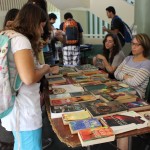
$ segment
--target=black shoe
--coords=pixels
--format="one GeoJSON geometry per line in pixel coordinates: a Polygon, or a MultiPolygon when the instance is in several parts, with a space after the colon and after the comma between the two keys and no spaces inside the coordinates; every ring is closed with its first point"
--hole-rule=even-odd
{"type": "Polygon", "coordinates": [[[52,139],[50,138],[46,138],[48,139],[43,139],[42,142],[42,148],[43,150],[50,146],[52,143],[52,139]]]}

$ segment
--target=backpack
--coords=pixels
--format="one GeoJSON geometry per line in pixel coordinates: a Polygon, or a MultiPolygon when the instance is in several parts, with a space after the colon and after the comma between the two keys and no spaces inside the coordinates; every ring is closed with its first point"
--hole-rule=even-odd
{"type": "MultiPolygon", "coordinates": [[[[11,39],[19,34],[14,31],[8,30],[9,31],[4,31],[0,32],[0,99],[0,119],[8,115],[12,110],[14,105],[16,94],[18,90],[21,86],[22,82],[17,72],[14,78],[11,78],[12,75],[10,75],[10,69],[13,69],[14,71],[14,68],[8,65],[10,64],[8,58],[8,51],[10,50],[11,46],[11,39]],[[13,81],[13,85],[12,86],[10,80],[13,81]]],[[[13,58],[13,53],[12,56],[13,58]]],[[[10,56],[11,58],[11,55],[10,56]]]]}
{"type": "MultiPolygon", "coordinates": [[[[120,17],[116,16],[114,17],[117,18],[123,23],[123,27],[124,35],[123,35],[120,33],[123,37],[126,43],[131,43],[132,39],[132,32],[130,28],[120,17]]],[[[113,20],[112,19],[112,21],[113,21],[113,20]]]]}
{"type": "Polygon", "coordinates": [[[79,40],[78,26],[76,21],[72,19],[70,20],[66,20],[63,25],[63,30],[66,34],[66,44],[70,45],[74,45],[78,44],[79,40]]]}

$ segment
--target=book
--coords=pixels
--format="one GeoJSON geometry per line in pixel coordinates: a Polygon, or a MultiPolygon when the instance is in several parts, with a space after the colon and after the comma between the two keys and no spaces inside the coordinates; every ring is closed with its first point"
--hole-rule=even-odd
{"type": "Polygon", "coordinates": [[[105,99],[103,99],[104,98],[100,96],[103,92],[103,94],[107,94],[115,91],[112,90],[114,89],[112,89],[108,87],[109,88],[104,89],[91,91],[92,94],[98,99],[102,98],[103,100],[107,102],[109,101],[105,99]]]}
{"type": "Polygon", "coordinates": [[[137,111],[141,111],[150,110],[150,104],[143,100],[139,100],[137,101],[125,103],[123,104],[127,107],[128,107],[129,110],[137,111]]]}
{"type": "Polygon", "coordinates": [[[94,71],[99,69],[93,65],[89,64],[84,64],[86,65],[80,65],[75,67],[75,70],[79,72],[88,71],[94,71]]]}
{"type": "Polygon", "coordinates": [[[61,99],[66,98],[70,98],[71,97],[70,93],[64,93],[62,94],[50,94],[49,97],[50,100],[61,99]]]}
{"type": "Polygon", "coordinates": [[[73,104],[68,104],[56,106],[50,106],[50,110],[51,118],[61,118],[63,113],[73,112],[78,111],[85,111],[85,108],[79,103],[71,103],[73,104]]]}
{"type": "Polygon", "coordinates": [[[77,76],[72,78],[73,81],[77,83],[84,82],[88,82],[93,80],[88,76],[82,75],[81,76],[77,76]]]}
{"type": "Polygon", "coordinates": [[[74,67],[70,67],[72,66],[68,67],[70,66],[64,66],[59,68],[59,73],[65,75],[67,75],[69,73],[75,73],[76,72],[74,67]]]}
{"type": "Polygon", "coordinates": [[[97,84],[93,85],[86,85],[82,87],[87,91],[92,91],[97,90],[106,89],[108,87],[104,84],[97,84]]]}
{"type": "Polygon", "coordinates": [[[82,72],[84,75],[88,76],[92,76],[98,74],[99,74],[99,70],[86,70],[82,72]]]}
{"type": "Polygon", "coordinates": [[[49,96],[50,98],[50,102],[51,106],[55,106],[60,105],[69,104],[77,102],[81,102],[86,101],[96,100],[96,97],[89,92],[87,91],[83,91],[85,92],[80,92],[70,93],[60,94],[54,95],[54,94],[49,96]]]}
{"type": "Polygon", "coordinates": [[[118,112],[125,111],[129,110],[128,109],[125,105],[122,104],[117,101],[113,101],[107,102],[104,101],[99,99],[99,100],[90,101],[86,102],[83,102],[80,104],[84,106],[82,107],[84,107],[89,111],[92,116],[98,118],[102,116],[106,116],[112,113],[114,114],[118,112]]]}
{"type": "Polygon", "coordinates": [[[69,122],[69,127],[71,131],[72,134],[76,134],[79,130],[90,128],[94,128],[99,126],[103,126],[102,125],[98,119],[96,118],[93,118],[89,119],[81,120],[73,121],[69,122]]]}
{"type": "Polygon", "coordinates": [[[119,134],[125,132],[137,129],[141,129],[142,128],[147,127],[148,123],[148,121],[137,113],[133,111],[127,111],[129,112],[124,112],[112,115],[102,117],[101,120],[102,118],[102,124],[104,120],[105,124],[103,125],[107,125],[112,128],[115,134],[119,134]]]}
{"type": "Polygon", "coordinates": [[[108,93],[101,93],[100,95],[100,99],[106,100],[107,101],[111,101],[116,100],[120,102],[121,103],[129,102],[133,102],[137,100],[135,99],[139,98],[135,95],[131,94],[127,92],[112,92],[108,93]]]}
{"type": "Polygon", "coordinates": [[[115,83],[117,84],[112,84],[111,87],[113,89],[117,92],[127,92],[131,94],[136,94],[136,92],[134,88],[128,87],[130,86],[124,83],[118,82],[115,83]]]}
{"type": "Polygon", "coordinates": [[[65,85],[56,85],[52,86],[53,95],[54,94],[59,94],[66,93],[77,92],[81,92],[85,90],[79,85],[81,84],[67,84],[65,85]]]}
{"type": "Polygon", "coordinates": [[[64,125],[68,125],[70,121],[81,120],[87,119],[91,118],[91,116],[89,112],[85,110],[83,111],[75,112],[71,112],[66,114],[62,114],[62,118],[64,125]]]}
{"type": "Polygon", "coordinates": [[[97,144],[104,143],[108,142],[113,141],[115,140],[115,136],[113,130],[109,127],[98,127],[94,128],[90,128],[82,130],[79,130],[78,135],[79,138],[82,146],[87,146],[97,144]]]}
{"type": "Polygon", "coordinates": [[[48,77],[48,82],[49,84],[62,83],[66,83],[66,79],[63,77],[50,77],[49,79],[48,77]]]}
{"type": "Polygon", "coordinates": [[[148,121],[148,125],[147,125],[149,128],[150,124],[150,111],[145,111],[141,112],[138,112],[139,115],[143,117],[148,121]]]}

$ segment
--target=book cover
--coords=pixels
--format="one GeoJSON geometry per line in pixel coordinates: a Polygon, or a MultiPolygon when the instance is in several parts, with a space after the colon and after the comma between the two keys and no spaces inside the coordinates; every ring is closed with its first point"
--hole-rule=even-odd
{"type": "Polygon", "coordinates": [[[85,90],[79,85],[81,84],[67,84],[65,85],[58,85],[54,86],[56,85],[52,86],[53,93],[56,94],[68,93],[75,92],[80,92],[85,90]]]}
{"type": "Polygon", "coordinates": [[[147,121],[146,119],[145,119],[137,113],[133,111],[127,111],[129,112],[125,112],[112,115],[102,117],[102,119],[106,124],[112,128],[115,134],[117,134],[129,131],[136,129],[138,129],[142,128],[147,127],[148,122],[147,121]]]}
{"type": "Polygon", "coordinates": [[[100,94],[100,98],[110,101],[116,100],[120,102],[120,103],[131,102],[136,101],[137,97],[136,95],[131,94],[127,92],[113,92],[109,93],[102,93],[100,94]]]}
{"type": "Polygon", "coordinates": [[[59,73],[65,75],[68,73],[75,73],[76,72],[74,67],[64,66],[59,68],[59,73]]]}
{"type": "Polygon", "coordinates": [[[92,128],[81,130],[79,130],[78,135],[79,138],[82,146],[87,146],[97,144],[104,143],[108,142],[113,141],[115,140],[115,136],[113,130],[111,128],[107,127],[95,127],[97,128],[92,128]]]}
{"type": "Polygon", "coordinates": [[[86,85],[85,84],[84,89],[88,91],[92,91],[97,90],[106,89],[108,87],[104,84],[99,84],[95,85],[86,85]]]}
{"type": "Polygon", "coordinates": [[[66,114],[62,114],[62,118],[64,125],[68,125],[70,121],[81,120],[87,119],[91,118],[91,116],[89,112],[85,110],[86,111],[72,112],[66,114]]]}
{"type": "Polygon", "coordinates": [[[89,76],[81,75],[82,76],[77,76],[72,78],[73,81],[77,83],[83,82],[87,82],[92,81],[90,77],[89,76]]]}
{"type": "Polygon", "coordinates": [[[80,72],[87,71],[91,71],[98,70],[98,68],[93,65],[89,64],[84,64],[86,65],[80,65],[75,67],[75,70],[80,72]]]}
{"type": "Polygon", "coordinates": [[[150,126],[150,111],[145,111],[141,112],[138,112],[139,115],[145,118],[148,122],[148,126],[150,126]]]}
{"type": "Polygon", "coordinates": [[[83,111],[86,109],[79,103],[71,103],[73,104],[68,104],[56,106],[50,106],[51,119],[52,118],[61,118],[63,113],[73,112],[78,111],[83,111]]]}
{"type": "Polygon", "coordinates": [[[138,111],[150,110],[150,106],[147,102],[143,100],[139,100],[139,101],[130,102],[126,103],[123,104],[127,107],[128,107],[129,110],[138,111]]]}
{"type": "Polygon", "coordinates": [[[67,80],[63,77],[50,77],[52,78],[48,78],[48,83],[50,84],[61,83],[65,83],[66,81],[67,80]]]}
{"type": "Polygon", "coordinates": [[[114,101],[106,102],[102,100],[96,100],[94,101],[82,102],[81,104],[86,108],[87,108],[89,112],[90,112],[93,117],[100,117],[106,115],[104,116],[111,114],[111,113],[115,113],[123,111],[127,111],[127,107],[126,106],[122,104],[117,101],[114,101]]]}
{"type": "Polygon", "coordinates": [[[95,96],[96,96],[97,99],[102,99],[107,102],[108,102],[108,100],[102,97],[101,94],[107,94],[107,96],[109,92],[110,93],[114,92],[111,88],[107,87],[109,88],[104,89],[91,91],[91,93],[95,96]]]}
{"type": "Polygon", "coordinates": [[[98,119],[96,118],[93,118],[89,119],[81,120],[73,121],[69,122],[69,127],[71,131],[72,134],[76,134],[79,130],[90,128],[94,128],[99,126],[103,126],[102,125],[98,119]]]}
{"type": "Polygon", "coordinates": [[[70,93],[66,93],[62,94],[50,94],[49,97],[50,100],[59,99],[67,98],[71,97],[70,93]]]}

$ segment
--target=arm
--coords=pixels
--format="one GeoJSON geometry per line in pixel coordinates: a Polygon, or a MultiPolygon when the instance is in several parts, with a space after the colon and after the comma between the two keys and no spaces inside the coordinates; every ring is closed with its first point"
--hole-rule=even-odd
{"type": "Polygon", "coordinates": [[[148,70],[141,68],[143,69],[139,69],[137,73],[133,76],[128,76],[130,75],[125,74],[123,78],[125,82],[126,83],[131,86],[136,87],[142,84],[147,77],[148,79],[150,75],[149,74],[148,70]]]}
{"type": "Polygon", "coordinates": [[[23,49],[25,50],[21,50],[14,53],[14,58],[15,62],[19,75],[21,79],[26,85],[30,85],[30,84],[38,82],[45,74],[50,72],[50,68],[49,65],[43,65],[43,67],[39,69],[35,69],[34,60],[32,55],[32,51],[27,49],[23,49]]]}
{"type": "Polygon", "coordinates": [[[119,30],[117,29],[111,30],[107,28],[104,26],[103,29],[103,31],[110,33],[117,34],[119,33],[119,30]]]}
{"type": "Polygon", "coordinates": [[[115,78],[118,80],[123,80],[123,78],[125,74],[122,70],[126,62],[126,60],[124,60],[118,67],[114,73],[115,78]]]}
{"type": "Polygon", "coordinates": [[[110,73],[114,73],[114,71],[115,71],[117,67],[113,66],[110,65],[106,58],[102,55],[98,54],[96,57],[96,59],[101,59],[106,70],[110,73]]]}

